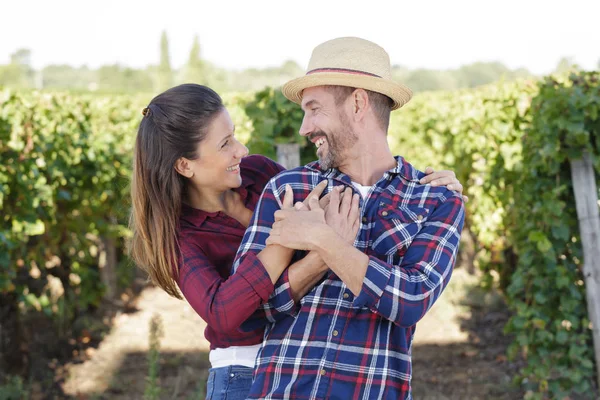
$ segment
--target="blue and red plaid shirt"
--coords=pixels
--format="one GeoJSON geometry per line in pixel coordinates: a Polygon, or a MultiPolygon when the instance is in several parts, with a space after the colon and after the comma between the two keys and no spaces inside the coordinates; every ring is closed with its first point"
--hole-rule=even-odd
{"type": "MultiPolygon", "coordinates": [[[[179,275],[178,284],[183,295],[193,308],[207,324],[204,335],[210,343],[210,348],[225,348],[230,346],[253,345],[261,343],[263,338],[263,327],[250,332],[242,332],[238,328],[261,304],[267,301],[274,288],[269,275],[260,263],[242,263],[236,276],[229,277],[233,261],[246,228],[236,220],[221,212],[206,212],[183,204],[179,233],[179,243],[182,256],[179,263],[179,275]]],[[[240,165],[242,180],[241,188],[235,189],[248,209],[253,211],[267,182],[284,168],[268,158],[258,155],[243,158],[240,165]]]]}
{"type": "MultiPolygon", "coordinates": [[[[360,204],[362,221],[354,246],[369,256],[369,262],[361,293],[356,297],[334,273],[330,272],[296,305],[292,298],[287,274],[283,274],[268,302],[241,326],[253,330],[266,323],[265,340],[258,355],[254,379],[249,399],[411,399],[411,347],[416,324],[440,296],[449,281],[456,258],[464,219],[464,205],[461,195],[446,188],[420,184],[418,180],[425,175],[397,156],[397,167],[386,172],[360,204]]],[[[283,172],[268,183],[258,204],[234,262],[235,275],[246,265],[259,262],[255,255],[263,249],[274,220],[274,212],[279,209],[286,184],[290,184],[294,192],[294,201],[302,201],[321,180],[329,179],[328,191],[338,184],[354,189],[349,177],[335,169],[323,171],[316,162],[306,166],[283,172]]]]}

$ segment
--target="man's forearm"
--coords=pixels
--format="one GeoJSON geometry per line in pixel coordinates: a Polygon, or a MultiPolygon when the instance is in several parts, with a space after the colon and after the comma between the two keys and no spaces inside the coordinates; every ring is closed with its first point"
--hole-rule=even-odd
{"type": "Polygon", "coordinates": [[[294,302],[297,302],[309,292],[324,275],[328,269],[323,260],[316,252],[309,252],[306,256],[289,267],[288,276],[290,288],[294,302]]]}
{"type": "Polygon", "coordinates": [[[360,294],[367,269],[369,261],[369,257],[365,254],[348,243],[334,231],[328,227],[324,226],[315,238],[314,243],[316,247],[316,251],[320,256],[324,262],[346,285],[357,297],[360,294]]]}

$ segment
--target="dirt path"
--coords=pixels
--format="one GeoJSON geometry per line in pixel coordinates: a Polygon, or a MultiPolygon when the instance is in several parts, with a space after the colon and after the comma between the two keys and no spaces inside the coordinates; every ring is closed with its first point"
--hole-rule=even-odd
{"type": "Polygon", "coordinates": [[[509,316],[504,304],[498,295],[486,294],[477,287],[477,278],[467,274],[464,269],[459,269],[455,273],[449,286],[442,297],[417,326],[413,348],[413,397],[417,400],[447,400],[494,399],[503,400],[520,399],[524,396],[509,384],[517,370],[517,365],[508,362],[505,355],[511,339],[503,335],[503,328],[509,316]]]}
{"type": "MultiPolygon", "coordinates": [[[[81,399],[142,399],[148,370],[147,358],[149,323],[153,315],[160,314],[163,322],[164,336],[161,342],[161,364],[160,369],[161,399],[191,399],[202,398],[208,365],[208,347],[203,335],[205,325],[188,304],[169,297],[157,288],[146,288],[136,302],[137,311],[116,316],[113,328],[97,349],[88,350],[88,361],[67,366],[67,377],[63,387],[66,394],[81,399]]],[[[473,399],[513,399],[521,397],[507,386],[515,367],[506,361],[504,352],[509,339],[502,337],[502,329],[507,317],[502,305],[493,296],[486,296],[471,288],[477,281],[460,268],[455,273],[450,285],[442,298],[418,325],[413,351],[414,367],[413,376],[414,398],[418,400],[473,399]]]]}

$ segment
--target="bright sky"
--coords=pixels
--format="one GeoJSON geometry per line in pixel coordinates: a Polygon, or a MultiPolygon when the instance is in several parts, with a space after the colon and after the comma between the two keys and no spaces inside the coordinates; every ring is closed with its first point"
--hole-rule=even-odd
{"type": "Polygon", "coordinates": [[[295,60],[305,69],[313,47],[322,42],[340,36],[357,36],[374,41],[387,50],[393,63],[415,68],[446,69],[477,61],[500,61],[512,68],[525,67],[537,74],[549,73],[563,56],[570,57],[584,69],[595,69],[600,58],[600,0],[362,0],[306,0],[299,2],[280,0],[105,0],[93,2],[82,0],[4,0],[1,5],[0,40],[0,64],[7,63],[12,52],[23,47],[31,49],[33,66],[39,68],[49,64],[87,65],[94,68],[104,64],[118,63],[136,68],[158,63],[160,33],[166,29],[169,39],[172,66],[177,68],[185,63],[195,34],[199,35],[202,51],[202,57],[221,67],[236,69],[281,65],[287,59],[295,60]]]}

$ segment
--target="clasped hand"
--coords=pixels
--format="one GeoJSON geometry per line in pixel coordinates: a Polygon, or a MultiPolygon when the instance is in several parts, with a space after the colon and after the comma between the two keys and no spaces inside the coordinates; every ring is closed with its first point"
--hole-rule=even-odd
{"type": "Polygon", "coordinates": [[[320,244],[333,234],[340,235],[349,245],[354,242],[360,226],[359,194],[352,194],[352,190],[349,186],[344,190],[343,186],[337,186],[328,194],[319,200],[320,196],[327,185],[327,181],[322,181],[307,197],[304,202],[298,202],[292,205],[293,199],[293,192],[290,186],[286,185],[282,209],[275,212],[275,221],[266,242],[267,245],[276,244],[292,249],[301,250],[316,250],[320,244]]]}

